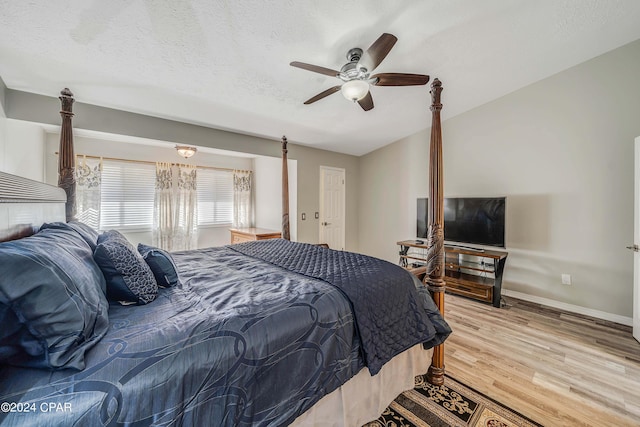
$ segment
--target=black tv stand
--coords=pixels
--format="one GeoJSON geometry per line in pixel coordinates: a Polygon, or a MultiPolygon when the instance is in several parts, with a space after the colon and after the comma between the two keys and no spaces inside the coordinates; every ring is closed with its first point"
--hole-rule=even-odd
{"type": "MultiPolygon", "coordinates": [[[[445,244],[445,272],[446,292],[467,297],[488,303],[498,308],[501,306],[501,293],[503,273],[508,253],[499,251],[481,249],[463,246],[445,244]]],[[[426,273],[426,267],[428,246],[424,244],[417,244],[415,239],[397,242],[400,247],[400,265],[422,280],[426,273]],[[411,247],[415,249],[410,252],[411,247]]]]}

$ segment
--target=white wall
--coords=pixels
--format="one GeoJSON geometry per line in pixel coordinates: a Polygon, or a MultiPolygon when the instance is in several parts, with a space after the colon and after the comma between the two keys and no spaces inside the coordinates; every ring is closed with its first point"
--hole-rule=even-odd
{"type": "Polygon", "coordinates": [[[38,181],[44,181],[44,171],[43,167],[45,134],[43,126],[18,120],[0,118],[0,152],[1,156],[0,167],[2,171],[38,181]]]}
{"type": "MultiPolygon", "coordinates": [[[[632,253],[624,248],[633,241],[633,140],[640,132],[640,40],[443,122],[445,196],[507,196],[507,261],[503,287],[509,290],[624,317],[632,316],[632,253]],[[561,273],[572,274],[573,286],[561,285],[561,273]]],[[[360,181],[376,189],[375,194],[360,192],[360,250],[397,263],[396,241],[415,237],[416,198],[428,196],[427,173],[429,129],[369,154],[361,158],[360,181]]],[[[439,76],[443,82],[442,102],[447,109],[447,76],[439,76]]]]}
{"type": "MultiPolygon", "coordinates": [[[[254,190],[256,209],[256,227],[277,230],[282,230],[282,193],[281,189],[282,173],[282,159],[270,157],[259,156],[254,159],[254,190]]],[[[287,163],[288,170],[289,198],[289,216],[291,240],[297,240],[297,161],[289,159],[287,163]]]]}

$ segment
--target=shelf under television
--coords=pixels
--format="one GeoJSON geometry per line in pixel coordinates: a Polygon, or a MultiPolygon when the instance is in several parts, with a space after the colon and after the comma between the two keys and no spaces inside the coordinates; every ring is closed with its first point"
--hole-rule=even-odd
{"type": "Polygon", "coordinates": [[[495,272],[493,264],[485,264],[478,262],[470,262],[466,261],[450,262],[447,260],[445,260],[445,268],[451,270],[460,270],[460,269],[476,271],[481,273],[494,274],[495,272]]]}

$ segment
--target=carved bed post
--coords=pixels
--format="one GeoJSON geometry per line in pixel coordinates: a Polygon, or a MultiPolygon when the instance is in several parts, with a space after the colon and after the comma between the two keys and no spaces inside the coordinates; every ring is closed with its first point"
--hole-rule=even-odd
{"type": "MultiPolygon", "coordinates": [[[[443,176],[442,138],[440,112],[442,108],[440,100],[442,85],[439,79],[435,79],[431,86],[432,104],[430,108],[432,112],[432,121],[430,145],[429,170],[428,231],[427,242],[428,246],[427,261],[427,269],[424,281],[428,287],[439,310],[444,316],[444,293],[445,289],[444,272],[444,199],[443,176]]],[[[439,344],[433,351],[432,362],[427,374],[427,379],[432,384],[441,386],[444,382],[444,344],[439,344]]]]}
{"type": "Polygon", "coordinates": [[[76,191],[75,168],[75,160],[73,139],[72,120],[73,115],[72,108],[74,101],[72,92],[66,87],[61,93],[60,100],[62,105],[60,113],[62,118],[61,134],[59,148],[58,171],[58,187],[62,188],[65,192],[67,197],[65,208],[66,208],[66,222],[75,219],[76,211],[76,191]]]}
{"type": "Polygon", "coordinates": [[[282,168],[282,238],[290,241],[289,209],[289,193],[288,184],[287,145],[287,138],[283,134],[282,141],[282,162],[283,160],[282,168]]]}

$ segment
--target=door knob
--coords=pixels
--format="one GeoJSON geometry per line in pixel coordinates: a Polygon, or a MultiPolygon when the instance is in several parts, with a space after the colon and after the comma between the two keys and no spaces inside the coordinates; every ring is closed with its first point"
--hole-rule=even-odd
{"type": "Polygon", "coordinates": [[[627,246],[626,248],[631,250],[635,252],[640,252],[640,246],[639,246],[636,244],[635,244],[631,246],[627,246]]]}

